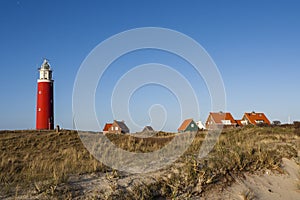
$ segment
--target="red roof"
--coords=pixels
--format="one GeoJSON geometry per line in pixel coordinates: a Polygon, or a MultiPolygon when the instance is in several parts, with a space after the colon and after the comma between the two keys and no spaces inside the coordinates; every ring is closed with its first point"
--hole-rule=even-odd
{"type": "Polygon", "coordinates": [[[248,119],[251,124],[255,125],[260,123],[260,120],[262,124],[263,123],[270,125],[270,121],[268,119],[265,115],[264,113],[259,113],[254,112],[250,113],[245,113],[244,116],[245,117],[248,119]]]}
{"type": "Polygon", "coordinates": [[[222,120],[230,120],[231,124],[235,124],[236,122],[231,114],[232,113],[226,113],[220,112],[214,113],[210,112],[210,115],[213,119],[216,124],[222,124],[222,120]]]}
{"type": "Polygon", "coordinates": [[[180,127],[179,126],[178,131],[182,131],[186,130],[186,129],[188,126],[193,120],[194,119],[187,119],[185,120],[184,120],[180,127]]]}
{"type": "Polygon", "coordinates": [[[242,121],[243,120],[235,120],[236,122],[239,126],[243,126],[242,121]]]}
{"type": "Polygon", "coordinates": [[[103,127],[103,131],[108,131],[109,129],[112,125],[112,123],[106,123],[104,129],[103,127]]]}

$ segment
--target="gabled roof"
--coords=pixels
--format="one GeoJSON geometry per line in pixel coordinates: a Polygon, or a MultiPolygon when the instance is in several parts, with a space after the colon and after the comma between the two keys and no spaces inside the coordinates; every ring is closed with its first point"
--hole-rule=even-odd
{"type": "Polygon", "coordinates": [[[193,120],[194,119],[187,119],[185,120],[184,120],[180,127],[179,126],[178,131],[182,131],[186,130],[186,129],[188,126],[193,120]]]}
{"type": "Polygon", "coordinates": [[[115,121],[120,128],[121,128],[122,132],[129,133],[129,129],[126,125],[124,121],[116,121],[115,119],[115,121]]]}
{"type": "Polygon", "coordinates": [[[268,119],[265,115],[264,113],[259,113],[253,112],[251,113],[245,113],[244,116],[245,117],[249,120],[250,123],[254,125],[258,124],[257,121],[264,121],[262,122],[270,125],[270,121],[268,119]]]}
{"type": "Polygon", "coordinates": [[[150,126],[145,126],[143,130],[144,131],[154,131],[154,129],[150,126]]]}
{"type": "Polygon", "coordinates": [[[106,123],[103,129],[103,131],[108,131],[109,129],[112,125],[112,123],[106,123]]]}
{"type": "Polygon", "coordinates": [[[231,114],[232,113],[214,112],[210,112],[210,115],[213,119],[216,124],[222,124],[222,120],[230,120],[231,124],[235,124],[236,122],[231,114]]]}
{"type": "Polygon", "coordinates": [[[242,120],[235,120],[238,126],[243,126],[242,120]]]}

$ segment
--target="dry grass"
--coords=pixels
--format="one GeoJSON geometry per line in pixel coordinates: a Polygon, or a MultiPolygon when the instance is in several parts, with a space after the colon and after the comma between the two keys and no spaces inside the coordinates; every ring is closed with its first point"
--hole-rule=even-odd
{"type": "Polygon", "coordinates": [[[243,176],[243,172],[253,172],[260,170],[271,169],[282,173],[281,164],[281,160],[284,156],[288,158],[297,157],[297,141],[299,141],[298,136],[294,134],[293,129],[276,127],[252,127],[252,128],[225,130],[219,139],[212,152],[203,160],[198,160],[195,153],[197,142],[193,144],[188,152],[179,160],[175,166],[176,170],[169,179],[162,179],[163,187],[168,193],[169,197],[177,197],[188,198],[193,195],[200,194],[218,185],[222,188],[230,185],[234,181],[234,177],[239,176],[243,176]],[[180,163],[185,163],[181,165],[180,163]]]}
{"type": "Polygon", "coordinates": [[[88,173],[90,172],[108,169],[100,163],[95,160],[83,146],[75,131],[63,131],[58,134],[54,132],[48,131],[2,131],[0,134],[0,144],[1,148],[0,155],[0,173],[0,194],[8,194],[15,193],[17,186],[23,188],[30,188],[34,187],[37,193],[44,192],[52,192],[58,184],[67,180],[69,174],[88,173]]]}
{"type": "MultiPolygon", "coordinates": [[[[298,177],[297,188],[300,193],[300,169],[298,172],[298,177]]],[[[300,163],[299,162],[299,164],[300,164],[300,163]]]]}
{"type": "Polygon", "coordinates": [[[153,137],[145,138],[134,137],[130,135],[122,135],[110,134],[106,134],[106,137],[118,147],[131,152],[140,152],[144,153],[148,152],[152,152],[156,150],[160,149],[167,144],[173,139],[174,135],[175,134],[169,134],[165,133],[162,137],[161,135],[163,134],[159,133],[157,134],[161,136],[154,135],[153,137]]]}
{"type": "Polygon", "coordinates": [[[253,191],[252,191],[248,189],[248,190],[243,191],[241,195],[242,199],[245,200],[251,200],[255,199],[255,195],[254,195],[253,191]]]}
{"type": "MultiPolygon", "coordinates": [[[[281,172],[281,157],[297,157],[297,150],[300,144],[297,129],[292,127],[247,127],[240,129],[230,129],[223,132],[213,150],[205,159],[199,160],[197,156],[206,132],[199,132],[187,152],[173,165],[165,169],[166,175],[159,178],[155,182],[145,183],[120,190],[116,189],[109,199],[148,199],[160,197],[175,198],[187,198],[197,195],[201,196],[206,191],[213,187],[225,187],[231,184],[236,176],[242,176],[244,172],[254,172],[258,170],[272,169],[281,172]]],[[[58,134],[50,131],[42,132],[30,130],[26,131],[0,131],[0,172],[0,197],[11,196],[33,188],[36,193],[44,193],[51,196],[61,194],[57,188],[62,183],[68,183],[68,176],[94,172],[105,173],[109,175],[116,174],[112,179],[119,179],[118,172],[112,170],[95,160],[83,146],[76,132],[64,130],[58,134]]],[[[108,135],[108,138],[118,146],[126,150],[136,152],[150,152],[160,148],[172,140],[173,134],[160,133],[152,138],[137,138],[127,135],[108,135]]]]}

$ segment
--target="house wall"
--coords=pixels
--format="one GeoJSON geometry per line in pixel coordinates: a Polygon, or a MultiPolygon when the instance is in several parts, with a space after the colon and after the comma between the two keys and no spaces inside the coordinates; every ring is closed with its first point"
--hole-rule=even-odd
{"type": "Polygon", "coordinates": [[[110,132],[108,131],[103,131],[103,133],[104,135],[110,132]]]}
{"type": "Polygon", "coordinates": [[[211,115],[210,114],[205,124],[206,128],[209,129],[213,126],[215,126],[215,123],[211,115]]]}
{"type": "Polygon", "coordinates": [[[200,121],[196,122],[197,125],[200,130],[205,130],[206,128],[204,124],[200,121]]]}
{"type": "Polygon", "coordinates": [[[245,115],[244,115],[241,122],[244,124],[242,125],[246,125],[251,124],[251,123],[245,115]]]}
{"type": "Polygon", "coordinates": [[[116,122],[113,122],[112,126],[109,128],[109,133],[120,134],[121,134],[122,129],[121,131],[121,129],[116,122]]]}
{"type": "Polygon", "coordinates": [[[181,132],[186,132],[190,131],[191,132],[198,131],[198,126],[197,125],[193,120],[187,127],[184,131],[181,132]]]}

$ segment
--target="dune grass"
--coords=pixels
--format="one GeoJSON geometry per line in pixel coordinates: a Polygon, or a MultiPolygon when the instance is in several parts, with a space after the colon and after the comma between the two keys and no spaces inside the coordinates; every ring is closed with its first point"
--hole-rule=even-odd
{"type": "MultiPolygon", "coordinates": [[[[199,132],[187,152],[171,166],[164,169],[167,175],[159,178],[155,183],[138,185],[122,192],[116,190],[111,198],[140,199],[150,199],[158,196],[172,198],[188,198],[194,195],[199,195],[213,187],[225,187],[231,184],[236,176],[241,176],[245,172],[254,172],[258,170],[272,169],[282,173],[281,161],[282,157],[297,157],[297,151],[300,146],[298,129],[293,127],[247,127],[240,129],[232,129],[224,130],[211,153],[205,159],[198,159],[198,153],[205,136],[206,132],[199,132]]],[[[62,183],[67,183],[69,176],[95,172],[111,174],[113,170],[99,162],[85,149],[75,131],[63,130],[59,133],[52,131],[40,131],[28,130],[26,131],[0,131],[0,138],[0,197],[11,196],[27,190],[37,194],[42,193],[52,196],[61,194],[57,192],[57,187],[62,183]]],[[[134,152],[148,152],[158,150],[172,139],[175,134],[160,133],[152,138],[138,138],[128,135],[108,135],[109,139],[122,149],[134,152]]]]}
{"type": "Polygon", "coordinates": [[[26,131],[4,131],[0,132],[0,144],[1,148],[0,155],[0,173],[0,194],[8,194],[15,192],[15,188],[35,188],[37,192],[51,191],[58,184],[65,181],[68,177],[69,174],[86,173],[96,171],[102,171],[108,169],[92,157],[85,149],[75,131],[63,131],[59,133],[55,133],[54,131],[34,131],[30,130],[26,131]]]}
{"type": "MultiPolygon", "coordinates": [[[[170,197],[175,196],[185,195],[184,198],[188,198],[194,194],[201,193],[219,184],[221,188],[231,185],[235,177],[242,176],[244,172],[255,172],[259,170],[271,169],[282,173],[281,164],[281,160],[284,156],[288,158],[297,157],[297,145],[298,137],[293,133],[292,129],[286,129],[275,127],[254,127],[252,128],[225,130],[219,139],[213,150],[205,159],[199,160],[194,151],[190,150],[177,162],[180,163],[185,163],[176,168],[177,173],[172,173],[171,178],[162,180],[162,182],[169,192],[170,197]]],[[[191,149],[197,150],[195,149],[192,144],[191,149]]]]}

